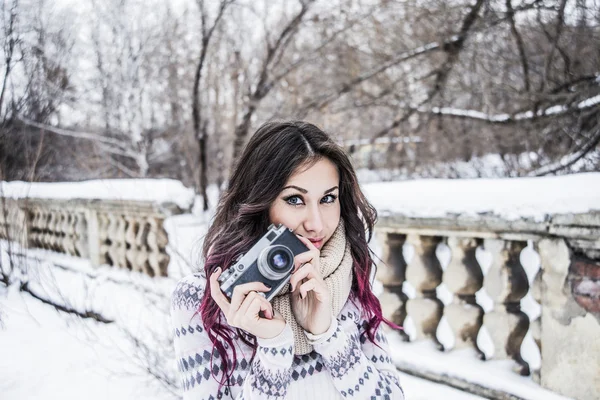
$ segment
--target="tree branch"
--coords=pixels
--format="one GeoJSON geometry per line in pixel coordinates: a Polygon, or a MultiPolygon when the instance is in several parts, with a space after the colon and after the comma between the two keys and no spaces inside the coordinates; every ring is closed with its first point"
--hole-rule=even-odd
{"type": "Polygon", "coordinates": [[[523,72],[524,88],[525,92],[529,92],[530,88],[529,77],[529,72],[528,65],[526,57],[524,44],[523,40],[520,34],[517,29],[514,17],[514,11],[511,0],[506,0],[506,4],[511,31],[512,34],[515,38],[521,61],[523,72]]]}
{"type": "Polygon", "coordinates": [[[134,158],[136,157],[136,153],[125,147],[121,141],[108,137],[102,136],[102,135],[85,132],[79,132],[73,131],[51,126],[46,124],[42,124],[23,117],[18,117],[17,120],[29,126],[49,131],[59,135],[95,141],[107,145],[116,147],[121,153],[119,154],[129,157],[134,158]]]}
{"type": "MultiPolygon", "coordinates": [[[[548,82],[550,71],[554,57],[554,55],[558,47],[558,43],[561,35],[564,24],[564,12],[567,0],[561,0],[561,2],[558,11],[558,16],[556,24],[555,32],[555,36],[553,39],[552,48],[548,57],[545,64],[543,78],[541,82],[541,86],[540,91],[544,91],[544,87],[548,86],[548,82]]],[[[545,34],[550,38],[550,34],[543,28],[545,34]]],[[[542,22],[539,23],[543,24],[542,22]]]]}
{"type": "Polygon", "coordinates": [[[600,95],[597,95],[580,101],[574,105],[569,106],[562,104],[553,105],[545,108],[536,110],[534,109],[523,111],[513,115],[507,113],[497,114],[488,114],[477,110],[467,109],[461,109],[449,107],[435,107],[427,108],[416,106],[406,108],[412,109],[420,113],[426,114],[439,115],[463,119],[468,119],[477,120],[492,124],[512,124],[524,121],[529,121],[553,117],[561,116],[571,111],[584,111],[600,106],[600,95]]]}
{"type": "Polygon", "coordinates": [[[52,306],[59,311],[61,311],[69,314],[73,314],[81,318],[86,319],[91,319],[108,324],[115,322],[104,317],[100,314],[93,311],[89,311],[81,312],[72,308],[56,303],[41,296],[34,292],[29,286],[29,282],[22,282],[20,285],[20,290],[28,293],[37,299],[44,303],[52,306]]]}
{"type": "Polygon", "coordinates": [[[600,124],[596,123],[596,131],[592,137],[583,145],[579,151],[566,157],[567,160],[562,159],[555,163],[544,166],[530,173],[529,175],[537,177],[552,174],[568,168],[573,165],[584,157],[600,143],[600,124]]]}

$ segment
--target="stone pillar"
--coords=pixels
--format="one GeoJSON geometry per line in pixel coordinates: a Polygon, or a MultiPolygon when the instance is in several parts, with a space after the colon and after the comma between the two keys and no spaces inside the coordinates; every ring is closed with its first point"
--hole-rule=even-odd
{"type": "MultiPolygon", "coordinates": [[[[402,252],[402,248],[406,239],[406,235],[384,232],[377,232],[379,242],[383,245],[382,262],[378,264],[376,278],[382,283],[384,290],[379,297],[381,304],[383,313],[385,317],[399,326],[403,326],[407,314],[406,309],[406,305],[408,298],[402,289],[406,273],[406,262],[402,252]]],[[[399,332],[405,341],[408,341],[409,337],[403,330],[399,332]]]]}
{"type": "Polygon", "coordinates": [[[151,276],[167,276],[167,268],[169,260],[169,256],[166,254],[165,249],[168,243],[168,238],[163,228],[163,219],[155,217],[149,217],[147,220],[150,227],[147,239],[148,248],[150,249],[148,260],[151,270],[145,271],[151,276]]]}
{"type": "Polygon", "coordinates": [[[473,238],[450,237],[447,243],[452,252],[452,258],[443,275],[443,281],[454,296],[451,304],[445,306],[444,314],[454,334],[455,342],[454,348],[459,349],[467,347],[474,348],[480,359],[485,359],[484,354],[477,346],[477,336],[483,321],[484,309],[476,302],[475,294],[483,286],[483,274],[475,256],[476,250],[479,244],[477,240],[473,238]]]}
{"type": "Polygon", "coordinates": [[[409,234],[405,240],[415,248],[414,256],[407,266],[406,279],[415,289],[416,297],[407,301],[407,312],[413,320],[416,330],[416,339],[432,338],[439,350],[445,350],[435,334],[443,313],[443,303],[437,298],[436,289],[442,281],[442,269],[435,253],[437,245],[441,242],[442,237],[424,236],[409,234]]]}
{"type": "Polygon", "coordinates": [[[600,317],[597,307],[600,296],[600,263],[590,260],[573,258],[567,245],[563,239],[542,239],[538,246],[544,272],[542,276],[543,288],[542,297],[541,348],[542,352],[541,385],[548,389],[579,400],[597,400],[600,396],[600,317]]]}
{"type": "Polygon", "coordinates": [[[94,242],[90,242],[90,234],[92,234],[92,228],[90,228],[92,213],[88,213],[80,210],[75,214],[74,227],[75,236],[74,238],[76,255],[83,258],[89,258],[94,266],[99,264],[94,263],[98,261],[99,253],[99,245],[97,229],[97,220],[95,212],[93,212],[94,223],[93,230],[94,228],[93,236],[94,242]],[[91,245],[94,245],[94,258],[92,259],[91,245]]]}
{"type": "Polygon", "coordinates": [[[485,313],[484,322],[494,345],[494,358],[499,359],[511,358],[517,362],[518,366],[516,370],[520,375],[530,375],[530,370],[528,365],[521,356],[520,349],[523,340],[529,328],[529,320],[526,314],[520,310],[520,301],[527,293],[529,289],[528,279],[519,258],[521,252],[528,243],[520,241],[488,240],[484,242],[484,248],[492,254],[492,265],[485,277],[484,286],[487,292],[494,302],[494,308],[491,312],[485,313]]]}

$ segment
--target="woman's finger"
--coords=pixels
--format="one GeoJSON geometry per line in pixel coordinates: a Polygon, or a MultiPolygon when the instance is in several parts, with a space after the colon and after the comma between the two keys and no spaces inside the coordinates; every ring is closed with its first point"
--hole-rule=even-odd
{"type": "Polygon", "coordinates": [[[268,315],[272,317],[272,307],[270,303],[263,297],[253,290],[252,292],[248,293],[240,307],[235,314],[236,314],[235,319],[238,322],[248,318],[255,318],[259,313],[261,311],[265,312],[265,317],[268,315]]]}
{"type": "Polygon", "coordinates": [[[239,309],[247,294],[252,291],[261,292],[266,292],[271,289],[263,283],[257,281],[238,285],[234,288],[231,299],[231,303],[230,312],[234,313],[239,309]]]}
{"type": "Polygon", "coordinates": [[[319,251],[310,240],[302,236],[297,235],[297,236],[307,247],[310,251],[315,251],[319,252],[319,251]]]}
{"type": "Polygon", "coordinates": [[[300,269],[293,273],[291,279],[290,277],[290,282],[292,286],[292,291],[295,291],[299,283],[304,279],[310,279],[314,278],[321,282],[322,278],[311,263],[308,263],[303,265],[300,269]]]}
{"type": "Polygon", "coordinates": [[[210,281],[210,286],[211,296],[226,316],[229,312],[230,308],[230,304],[227,298],[224,294],[220,289],[220,285],[217,279],[221,275],[222,271],[220,267],[211,274],[209,279],[210,281]]]}
{"type": "Polygon", "coordinates": [[[311,278],[313,279],[310,279],[306,282],[300,285],[299,289],[300,293],[300,297],[303,299],[305,298],[309,291],[314,291],[317,295],[317,299],[321,300],[320,296],[321,294],[319,283],[315,278],[311,278]]]}
{"type": "Polygon", "coordinates": [[[298,270],[303,264],[310,262],[314,263],[318,263],[320,255],[320,251],[315,247],[313,243],[309,240],[301,236],[297,236],[308,248],[309,250],[305,252],[299,254],[294,257],[294,261],[295,267],[294,271],[298,270]]]}
{"type": "Polygon", "coordinates": [[[295,256],[294,259],[294,272],[298,270],[303,264],[310,263],[318,262],[320,254],[321,253],[316,253],[312,251],[306,251],[308,252],[301,253],[295,256]]]}
{"type": "Polygon", "coordinates": [[[243,315],[246,319],[252,321],[256,321],[257,317],[260,318],[259,316],[261,311],[266,314],[271,312],[268,306],[262,301],[260,296],[255,296],[249,304],[247,308],[243,315]]]}

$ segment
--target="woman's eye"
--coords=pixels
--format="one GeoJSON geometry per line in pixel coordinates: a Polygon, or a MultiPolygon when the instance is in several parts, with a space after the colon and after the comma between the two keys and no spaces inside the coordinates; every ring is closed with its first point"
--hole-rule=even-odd
{"type": "Polygon", "coordinates": [[[333,195],[328,195],[322,198],[321,203],[324,203],[329,204],[335,202],[337,196],[333,195]]]}
{"type": "Polygon", "coordinates": [[[304,204],[302,200],[299,196],[291,196],[284,199],[288,204],[293,205],[295,206],[304,204]]]}

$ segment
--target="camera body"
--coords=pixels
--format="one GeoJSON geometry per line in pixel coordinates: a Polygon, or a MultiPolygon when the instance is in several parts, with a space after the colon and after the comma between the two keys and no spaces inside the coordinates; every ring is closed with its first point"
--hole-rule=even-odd
{"type": "Polygon", "coordinates": [[[266,299],[270,301],[282,289],[287,285],[294,267],[294,256],[309,250],[296,236],[291,230],[280,224],[276,226],[271,224],[265,234],[259,239],[255,245],[244,254],[230,267],[221,274],[218,279],[222,291],[231,299],[235,286],[246,283],[258,281],[270,286],[271,290],[265,293],[266,299]]]}

